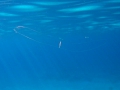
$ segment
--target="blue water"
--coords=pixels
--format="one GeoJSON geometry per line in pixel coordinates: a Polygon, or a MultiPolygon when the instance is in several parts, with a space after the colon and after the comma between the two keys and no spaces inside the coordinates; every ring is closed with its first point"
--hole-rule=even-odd
{"type": "Polygon", "coordinates": [[[108,1],[100,0],[79,0],[74,1],[70,0],[62,1],[56,1],[28,0],[5,0],[1,0],[0,3],[0,65],[0,90],[120,90],[120,28],[120,0],[106,0],[108,1]]]}

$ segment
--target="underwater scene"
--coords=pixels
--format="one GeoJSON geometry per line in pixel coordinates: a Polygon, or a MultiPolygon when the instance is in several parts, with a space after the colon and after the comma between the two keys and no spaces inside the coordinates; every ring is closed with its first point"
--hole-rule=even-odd
{"type": "Polygon", "coordinates": [[[120,90],[120,0],[0,0],[0,90],[120,90]]]}

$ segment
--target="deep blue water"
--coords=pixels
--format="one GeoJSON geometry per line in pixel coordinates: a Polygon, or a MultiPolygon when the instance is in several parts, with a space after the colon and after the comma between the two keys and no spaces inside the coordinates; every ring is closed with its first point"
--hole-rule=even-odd
{"type": "MultiPolygon", "coordinates": [[[[52,81],[56,81],[79,82],[84,81],[89,82],[93,82],[98,79],[107,81],[115,84],[120,82],[120,21],[120,0],[106,0],[108,1],[97,0],[89,1],[91,0],[71,1],[73,0],[59,1],[51,1],[33,0],[35,1],[26,0],[22,1],[16,0],[4,1],[0,1],[0,62],[0,90],[21,90],[20,87],[27,87],[27,89],[35,90],[39,90],[38,87],[42,90],[58,90],[58,89],[47,88],[47,82],[54,84],[52,81]],[[41,86],[46,86],[47,89],[45,89],[41,86]]],[[[104,90],[120,90],[118,89],[113,89],[113,87],[104,90]]],[[[81,90],[79,89],[73,89],[68,90],[81,90]]],[[[89,90],[94,90],[93,88],[89,90]]],[[[59,89],[60,90],[64,89],[59,89]]]]}

